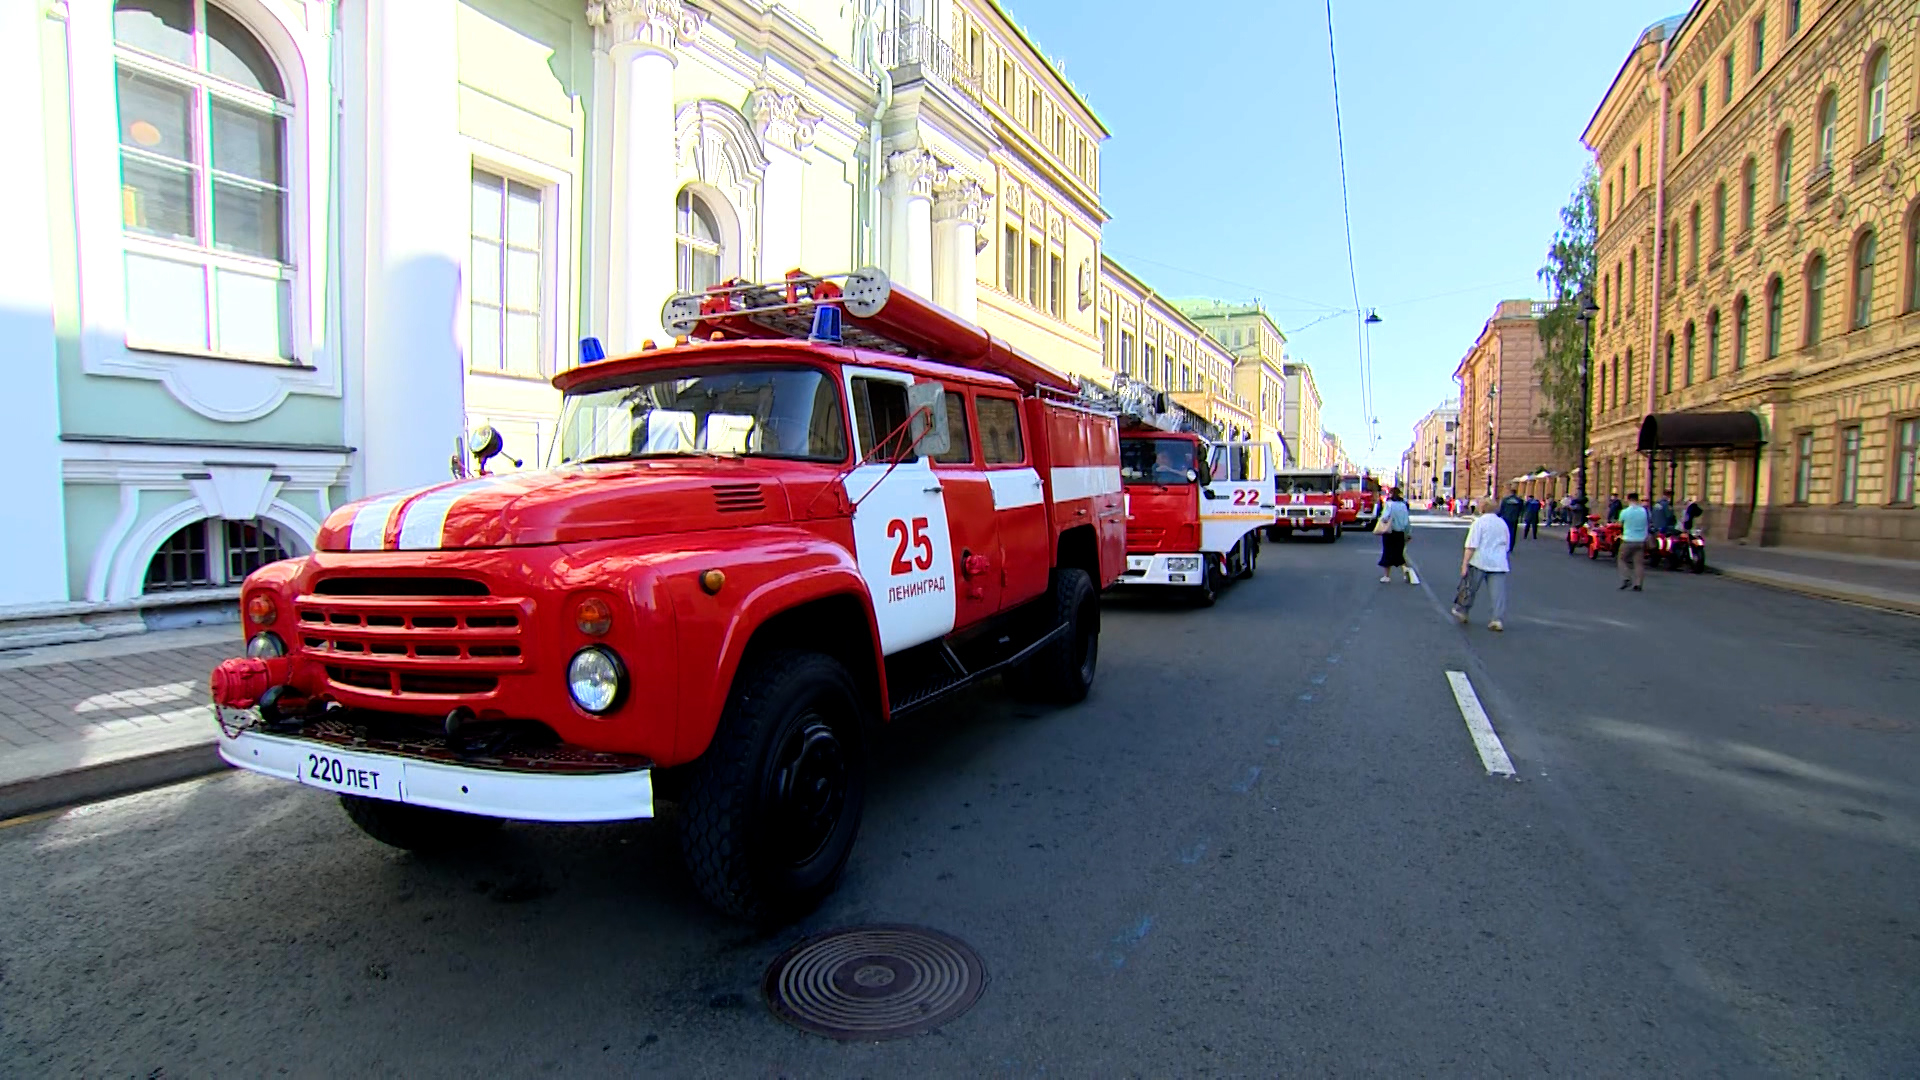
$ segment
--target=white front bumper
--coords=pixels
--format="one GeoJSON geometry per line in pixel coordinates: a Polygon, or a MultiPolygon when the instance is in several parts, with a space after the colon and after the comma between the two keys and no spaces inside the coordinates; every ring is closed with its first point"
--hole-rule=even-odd
{"type": "Polygon", "coordinates": [[[220,757],[236,767],[326,790],[495,818],[548,822],[591,822],[641,819],[654,817],[651,770],[643,769],[612,773],[548,774],[422,761],[391,754],[340,747],[314,740],[246,731],[230,738],[224,729],[219,736],[220,757]],[[335,755],[377,764],[387,781],[377,791],[363,788],[351,791],[306,776],[309,755],[335,755]]]}
{"type": "Polygon", "coordinates": [[[1336,519],[1331,512],[1321,515],[1289,514],[1286,509],[1282,508],[1275,523],[1276,527],[1307,530],[1332,528],[1336,519]]]}
{"type": "Polygon", "coordinates": [[[1127,555],[1127,571],[1118,580],[1115,585],[1152,585],[1185,587],[1198,586],[1204,583],[1206,556],[1199,553],[1127,555]]]}

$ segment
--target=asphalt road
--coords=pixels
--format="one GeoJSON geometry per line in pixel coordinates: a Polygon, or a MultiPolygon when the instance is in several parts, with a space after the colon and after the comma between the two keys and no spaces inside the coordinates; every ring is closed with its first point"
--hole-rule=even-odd
{"type": "Polygon", "coordinates": [[[1376,583],[1373,537],[1266,546],[1259,571],[1208,611],[1128,598],[1108,602],[1098,686],[1081,707],[1038,711],[987,689],[892,734],[851,869],[829,904],[797,928],[763,938],[704,911],[678,866],[666,826],[509,827],[496,851],[427,861],[385,849],[355,832],[328,795],[234,773],[0,828],[0,1073],[9,1076],[504,1076],[1831,1075],[1920,1075],[1920,622],[1709,578],[1657,573],[1644,594],[1617,593],[1610,568],[1568,558],[1557,538],[1521,548],[1506,634],[1446,619],[1462,531],[1422,527],[1409,553],[1430,578],[1421,588],[1376,583]],[[770,1016],[758,989],[768,961],[807,932],[870,921],[927,924],[973,944],[990,971],[979,1005],[936,1033],[882,1044],[846,1045],[798,1032],[770,1016]],[[1466,672],[1519,772],[1514,780],[1487,774],[1447,685],[1446,671],[1466,672]]]}

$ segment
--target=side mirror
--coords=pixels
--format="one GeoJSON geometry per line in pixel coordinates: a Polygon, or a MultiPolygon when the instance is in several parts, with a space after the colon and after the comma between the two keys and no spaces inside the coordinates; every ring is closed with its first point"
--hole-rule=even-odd
{"type": "Polygon", "coordinates": [[[1199,477],[1199,473],[1192,469],[1186,470],[1186,479],[1190,482],[1197,482],[1199,477]]]}
{"type": "Polygon", "coordinates": [[[916,382],[907,388],[908,407],[911,419],[911,443],[914,453],[935,457],[945,454],[950,450],[947,404],[944,389],[940,384],[932,382],[916,382]]]}

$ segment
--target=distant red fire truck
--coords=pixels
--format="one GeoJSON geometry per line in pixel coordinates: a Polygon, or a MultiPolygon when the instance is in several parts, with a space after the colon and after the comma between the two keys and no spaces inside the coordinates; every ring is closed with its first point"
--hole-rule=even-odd
{"type": "Polygon", "coordinates": [[[1342,528],[1357,528],[1372,529],[1377,521],[1382,495],[1380,483],[1371,473],[1365,472],[1357,475],[1349,474],[1340,477],[1338,487],[1337,517],[1342,528]]]}
{"type": "Polygon", "coordinates": [[[1170,586],[1187,590],[1203,604],[1211,604],[1226,582],[1253,575],[1259,554],[1259,530],[1275,521],[1272,491],[1267,481],[1269,451],[1265,443],[1209,443],[1192,433],[1164,431],[1141,423],[1127,423],[1121,430],[1121,475],[1127,503],[1127,566],[1119,586],[1170,586]]]}

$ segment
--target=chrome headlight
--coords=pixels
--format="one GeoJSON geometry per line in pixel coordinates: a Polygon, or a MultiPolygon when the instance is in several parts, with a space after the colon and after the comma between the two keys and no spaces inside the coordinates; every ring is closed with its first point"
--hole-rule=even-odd
{"type": "Polygon", "coordinates": [[[247,643],[245,654],[250,659],[267,659],[278,658],[286,655],[286,648],[282,639],[273,631],[264,631],[253,636],[247,643]]]}
{"type": "Polygon", "coordinates": [[[597,645],[581,649],[570,661],[567,672],[569,693],[576,704],[585,711],[597,715],[606,713],[616,707],[624,697],[627,689],[627,677],[623,664],[610,649],[597,645]]]}

